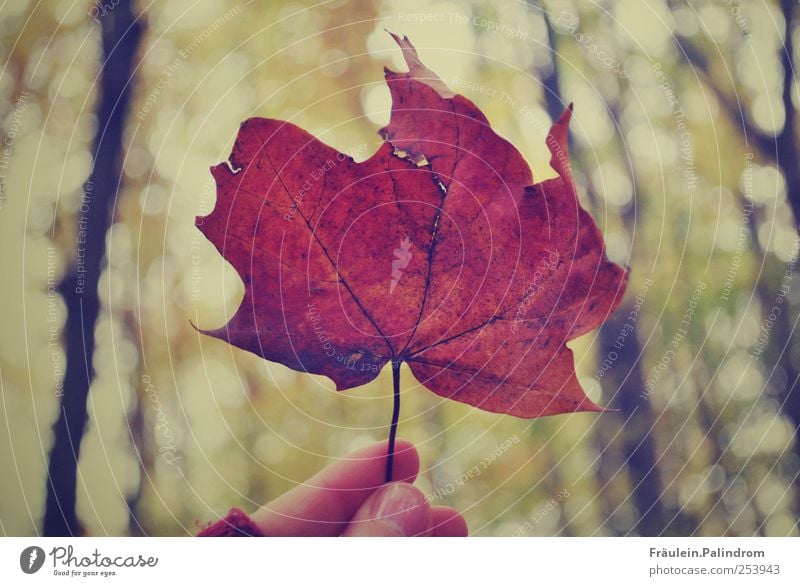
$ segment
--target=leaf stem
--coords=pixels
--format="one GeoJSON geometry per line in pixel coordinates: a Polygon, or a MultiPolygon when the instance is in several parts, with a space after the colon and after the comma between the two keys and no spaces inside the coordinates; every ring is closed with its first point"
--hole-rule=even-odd
{"type": "Polygon", "coordinates": [[[400,366],[401,362],[393,360],[392,363],[393,387],[393,412],[389,436],[387,453],[386,476],[386,482],[392,482],[394,456],[396,435],[399,417],[400,407],[400,366]]]}

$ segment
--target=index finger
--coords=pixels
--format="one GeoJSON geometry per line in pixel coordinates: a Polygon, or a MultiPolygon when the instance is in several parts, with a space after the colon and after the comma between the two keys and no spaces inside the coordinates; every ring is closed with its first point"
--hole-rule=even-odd
{"type": "MultiPolygon", "coordinates": [[[[354,514],[373,491],[385,483],[385,474],[387,454],[387,442],[382,442],[357,451],[330,465],[308,480],[259,509],[252,517],[261,532],[269,536],[337,536],[342,532],[354,514]]],[[[414,446],[408,441],[396,441],[392,481],[413,482],[419,470],[419,456],[414,446]]]]}

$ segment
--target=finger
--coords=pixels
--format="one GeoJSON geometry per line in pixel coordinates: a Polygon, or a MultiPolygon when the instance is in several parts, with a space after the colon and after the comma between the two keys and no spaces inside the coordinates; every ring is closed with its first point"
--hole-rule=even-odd
{"type": "MultiPolygon", "coordinates": [[[[339,536],[354,514],[375,489],[384,484],[385,477],[387,442],[382,442],[358,451],[328,466],[312,478],[259,509],[252,518],[264,535],[281,536],[339,536]]],[[[393,468],[393,480],[410,483],[414,481],[419,470],[419,454],[409,441],[397,440],[393,468]]]]}
{"type": "Polygon", "coordinates": [[[464,537],[468,536],[468,526],[463,516],[455,509],[448,507],[433,507],[432,512],[432,535],[435,537],[464,537]]]}
{"type": "Polygon", "coordinates": [[[343,533],[346,537],[400,537],[425,536],[430,534],[432,519],[431,508],[423,494],[411,484],[403,483],[393,483],[384,486],[374,492],[360,507],[343,533]]]}

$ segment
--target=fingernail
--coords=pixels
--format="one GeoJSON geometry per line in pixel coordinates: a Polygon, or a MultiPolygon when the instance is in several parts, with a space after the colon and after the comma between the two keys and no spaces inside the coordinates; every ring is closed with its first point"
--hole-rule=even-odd
{"type": "Polygon", "coordinates": [[[380,489],[375,498],[375,503],[372,512],[375,518],[383,524],[392,532],[402,536],[415,536],[424,534],[429,530],[431,523],[431,510],[423,494],[410,484],[398,482],[380,489]]]}

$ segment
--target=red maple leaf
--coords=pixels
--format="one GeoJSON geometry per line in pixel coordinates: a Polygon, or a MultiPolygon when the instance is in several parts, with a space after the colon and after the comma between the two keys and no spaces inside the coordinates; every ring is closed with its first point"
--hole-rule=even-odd
{"type": "Polygon", "coordinates": [[[410,70],[406,73],[385,72],[393,101],[390,124],[380,131],[386,142],[368,160],[358,163],[293,124],[278,120],[255,118],[243,122],[229,161],[211,168],[217,183],[217,204],[211,215],[197,219],[197,226],[235,268],[245,284],[244,299],[230,322],[206,333],[295,370],[325,375],[342,391],[372,381],[389,361],[396,367],[405,361],[419,381],[434,393],[490,411],[528,418],[578,411],[603,411],[581,391],[568,342],[602,324],[620,303],[627,282],[626,271],[605,259],[603,239],[591,216],[579,205],[570,169],[567,140],[571,106],[553,126],[546,140],[557,177],[535,184],[529,167],[517,149],[493,131],[487,119],[472,102],[451,92],[437,75],[424,67],[409,40],[396,37],[410,70]]]}

